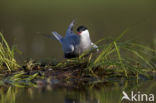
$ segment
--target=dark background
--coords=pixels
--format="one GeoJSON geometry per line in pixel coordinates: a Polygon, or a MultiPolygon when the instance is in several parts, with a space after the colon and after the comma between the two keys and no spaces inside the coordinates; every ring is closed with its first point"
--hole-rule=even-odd
{"type": "Polygon", "coordinates": [[[0,30],[4,35],[7,40],[11,46],[14,45],[23,53],[16,56],[19,62],[20,62],[28,58],[39,59],[52,58],[63,59],[63,54],[61,46],[58,41],[49,39],[43,36],[42,34],[51,34],[52,31],[56,31],[63,35],[64,35],[67,28],[70,22],[74,19],[76,20],[75,29],[80,25],[84,25],[88,27],[91,37],[92,41],[96,41],[102,38],[115,37],[117,36],[128,27],[130,28],[130,31],[126,34],[125,39],[129,40],[133,39],[138,41],[153,48],[156,47],[156,0],[117,0],[119,1],[111,0],[53,0],[0,0],[0,30]]]}

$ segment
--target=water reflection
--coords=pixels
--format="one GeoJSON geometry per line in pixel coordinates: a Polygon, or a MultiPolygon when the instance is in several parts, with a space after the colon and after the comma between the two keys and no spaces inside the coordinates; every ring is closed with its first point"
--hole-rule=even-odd
{"type": "Polygon", "coordinates": [[[121,102],[122,92],[124,90],[128,93],[131,91],[139,91],[143,93],[151,93],[156,95],[156,81],[147,81],[137,84],[135,83],[137,82],[125,82],[124,85],[117,83],[113,83],[113,85],[106,86],[105,84],[99,84],[87,86],[80,87],[79,89],[73,88],[59,88],[56,86],[50,86],[50,85],[40,88],[34,88],[30,87],[24,88],[19,88],[11,86],[1,86],[0,89],[0,103],[119,103],[121,102]]]}

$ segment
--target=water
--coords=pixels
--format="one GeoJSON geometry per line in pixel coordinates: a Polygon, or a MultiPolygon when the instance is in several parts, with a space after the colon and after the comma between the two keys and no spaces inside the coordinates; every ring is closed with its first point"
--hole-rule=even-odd
{"type": "MultiPolygon", "coordinates": [[[[1,95],[0,96],[0,103],[120,103],[123,95],[122,92],[123,90],[130,96],[131,91],[133,91],[137,94],[139,91],[141,95],[142,94],[156,94],[156,82],[154,81],[147,81],[137,84],[136,81],[131,81],[131,83],[127,82],[122,83],[104,84],[93,85],[80,87],[79,89],[71,88],[67,88],[60,86],[57,85],[53,86],[48,85],[44,87],[40,88],[31,88],[33,87],[28,88],[24,88],[6,87],[1,87],[0,90],[1,95]],[[151,84],[153,85],[148,85],[151,84]]],[[[129,101],[126,100],[122,100],[124,101],[124,103],[129,101]]]]}
{"type": "MultiPolygon", "coordinates": [[[[60,1],[56,0],[48,0],[26,1],[16,0],[12,1],[8,0],[0,0],[0,31],[3,33],[10,45],[14,44],[17,48],[23,54],[16,54],[17,62],[23,63],[24,60],[28,58],[39,59],[44,59],[51,58],[61,59],[63,58],[63,54],[61,46],[56,40],[52,40],[42,35],[51,34],[52,31],[56,31],[63,35],[64,35],[67,28],[70,22],[74,19],[76,20],[75,29],[80,25],[84,25],[88,27],[91,37],[92,41],[96,41],[102,38],[116,37],[129,26],[130,29],[123,39],[128,40],[135,40],[145,45],[147,45],[153,48],[156,48],[156,24],[155,20],[156,16],[156,5],[155,7],[156,1],[154,0],[129,0],[125,1],[121,0],[116,1],[112,0],[80,0],[76,1],[70,0],[64,0],[60,1]]],[[[4,92],[0,99],[1,103],[16,103],[29,103],[83,103],[115,103],[120,102],[121,97],[123,88],[127,90],[127,91],[135,89],[135,91],[141,89],[145,93],[155,93],[156,89],[156,81],[148,81],[142,83],[138,86],[137,84],[129,85],[125,86],[117,84],[112,86],[105,86],[105,84],[96,86],[85,87],[80,89],[64,88],[65,87],[58,88],[51,86],[47,86],[44,88],[26,88],[4,87],[0,88],[0,92],[4,92]],[[17,98],[14,100],[15,97],[17,98]]]]}

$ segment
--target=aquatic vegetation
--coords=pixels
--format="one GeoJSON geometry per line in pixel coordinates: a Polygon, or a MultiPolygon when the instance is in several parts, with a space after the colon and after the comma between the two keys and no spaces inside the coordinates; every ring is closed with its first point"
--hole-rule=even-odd
{"type": "Polygon", "coordinates": [[[121,80],[118,78],[135,78],[138,82],[138,80],[143,78],[146,79],[151,79],[153,78],[153,74],[155,71],[155,63],[152,61],[153,55],[151,54],[156,53],[156,50],[131,41],[120,41],[123,36],[127,31],[126,29],[120,36],[109,42],[105,42],[105,39],[98,40],[97,43],[99,46],[100,52],[96,53],[93,49],[90,53],[86,52],[79,56],[79,57],[71,59],[65,59],[59,62],[56,62],[56,60],[51,61],[51,63],[40,62],[36,62],[36,61],[31,59],[24,64],[20,69],[19,66],[14,58],[14,49],[11,50],[7,43],[2,34],[0,34],[2,39],[2,41],[0,44],[0,61],[1,71],[5,67],[10,71],[14,70],[14,73],[7,75],[6,76],[2,74],[0,76],[4,78],[1,82],[1,84],[7,83],[8,84],[14,85],[18,87],[29,86],[37,86],[34,84],[37,84],[36,80],[41,80],[40,82],[42,85],[42,82],[51,84],[60,82],[61,80],[61,83],[66,85],[66,83],[69,85],[88,83],[89,84],[93,84],[106,82],[110,82],[114,80],[121,80]]]}
{"type": "Polygon", "coordinates": [[[35,87],[35,85],[32,80],[34,80],[36,77],[37,79],[38,73],[29,74],[23,71],[19,71],[21,72],[17,72],[5,78],[4,78],[3,82],[5,82],[5,83],[13,85],[17,87],[29,87],[27,86],[35,87]]]}
{"type": "Polygon", "coordinates": [[[148,73],[154,71],[156,69],[151,60],[153,56],[153,55],[151,54],[156,53],[156,50],[150,48],[140,44],[130,41],[123,41],[121,42],[120,40],[127,31],[126,29],[120,36],[108,43],[101,43],[104,39],[98,41],[98,43],[100,43],[103,45],[99,45],[100,51],[101,49],[100,53],[92,55],[94,54],[90,53],[87,57],[85,53],[83,54],[78,58],[66,60],[66,61],[58,63],[56,66],[56,67],[65,68],[77,68],[81,69],[81,73],[98,77],[104,76],[113,77],[128,77],[126,78],[133,76],[137,78],[137,80],[139,75],[143,75],[149,78],[152,76],[148,73]]]}
{"type": "Polygon", "coordinates": [[[17,63],[15,59],[14,52],[15,52],[15,48],[13,48],[11,49],[8,44],[3,35],[2,34],[1,32],[0,34],[1,41],[0,44],[0,71],[5,70],[3,69],[8,69],[6,70],[11,71],[19,68],[20,67],[17,63]]]}

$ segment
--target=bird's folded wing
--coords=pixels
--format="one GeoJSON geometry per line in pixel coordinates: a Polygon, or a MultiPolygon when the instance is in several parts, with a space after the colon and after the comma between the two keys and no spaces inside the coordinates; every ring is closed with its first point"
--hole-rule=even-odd
{"type": "Polygon", "coordinates": [[[70,44],[71,45],[63,45],[64,54],[65,53],[69,54],[67,53],[73,53],[74,49],[74,45],[70,44]]]}

